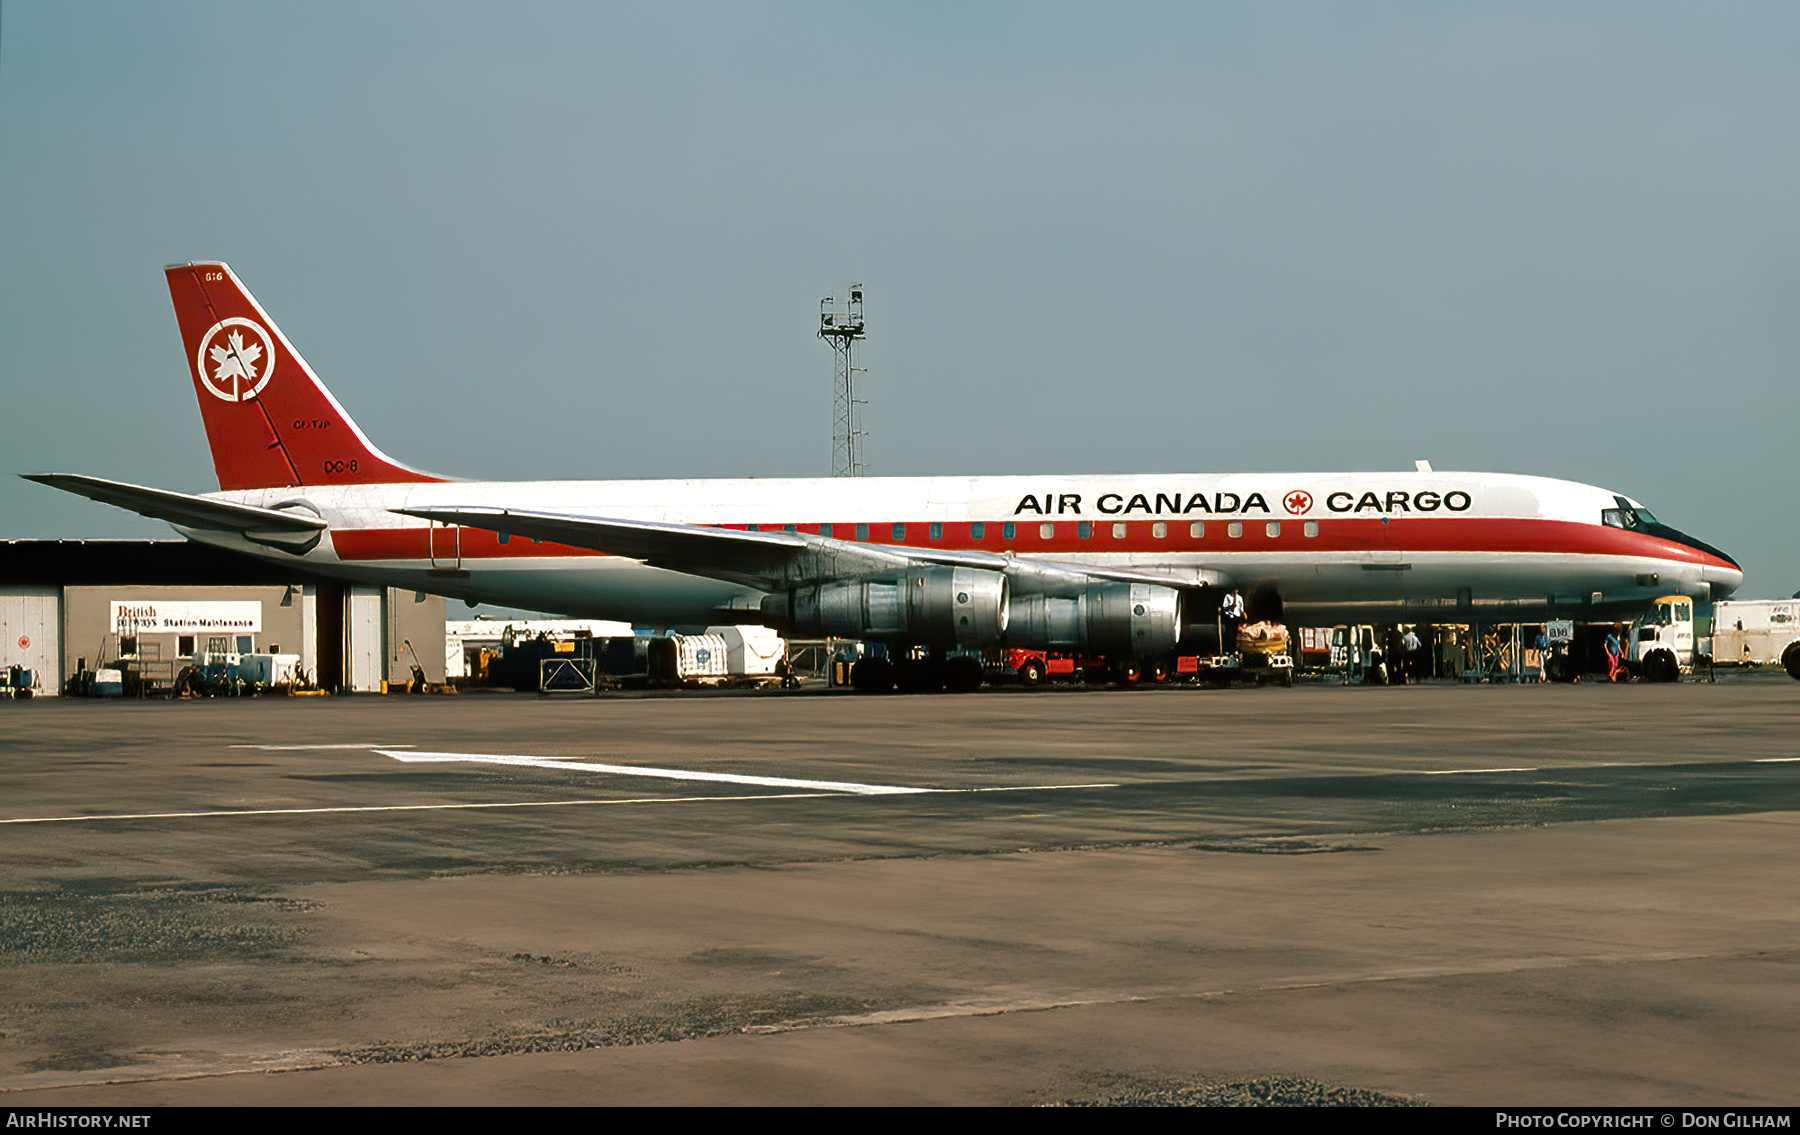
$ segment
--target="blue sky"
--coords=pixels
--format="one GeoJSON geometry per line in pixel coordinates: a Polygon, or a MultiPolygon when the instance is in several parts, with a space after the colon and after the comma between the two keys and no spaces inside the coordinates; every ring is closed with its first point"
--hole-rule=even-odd
{"type": "MultiPolygon", "coordinates": [[[[1800,222],[1793,204],[1800,163],[1800,8],[1770,4],[343,4],[5,2],[0,38],[0,473],[71,470],[196,492],[215,487],[160,268],[173,260],[228,259],[371,436],[396,457],[438,471],[489,478],[824,475],[830,469],[830,354],[814,336],[818,298],[851,277],[868,287],[868,457],[874,473],[1411,469],[1411,463],[1563,476],[1621,490],[1746,563],[1746,596],[1800,588],[1800,532],[1788,500],[1790,436],[1800,408],[1800,222]]],[[[165,534],[166,527],[0,476],[0,537],[165,534]]]]}

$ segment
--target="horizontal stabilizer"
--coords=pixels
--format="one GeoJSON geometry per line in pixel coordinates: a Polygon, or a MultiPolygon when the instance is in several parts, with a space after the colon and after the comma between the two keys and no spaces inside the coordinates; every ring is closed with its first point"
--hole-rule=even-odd
{"type": "Polygon", "coordinates": [[[284,511],[224,502],[186,494],[74,474],[26,474],[23,478],[186,528],[217,530],[267,536],[269,541],[287,545],[310,539],[314,543],[327,526],[323,518],[308,512],[284,511]]]}

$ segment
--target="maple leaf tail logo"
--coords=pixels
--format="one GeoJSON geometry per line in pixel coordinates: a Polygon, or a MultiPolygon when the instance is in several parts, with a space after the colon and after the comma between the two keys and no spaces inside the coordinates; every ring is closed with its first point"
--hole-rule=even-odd
{"type": "Polygon", "coordinates": [[[263,353],[263,348],[256,344],[245,344],[243,334],[235,329],[228,337],[229,347],[212,347],[209,352],[216,368],[214,376],[215,381],[223,383],[231,379],[240,380],[240,384],[234,388],[234,393],[242,399],[244,386],[254,386],[257,375],[257,364],[263,353]]]}

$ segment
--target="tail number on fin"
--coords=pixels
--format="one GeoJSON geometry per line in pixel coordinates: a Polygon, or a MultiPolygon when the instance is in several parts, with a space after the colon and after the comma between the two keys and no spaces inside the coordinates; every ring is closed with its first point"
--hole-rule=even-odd
{"type": "Polygon", "coordinates": [[[272,337],[258,322],[242,317],[233,317],[219,321],[203,336],[196,357],[196,368],[206,389],[216,397],[229,402],[247,401],[262,391],[267,384],[274,368],[275,352],[272,337]]]}

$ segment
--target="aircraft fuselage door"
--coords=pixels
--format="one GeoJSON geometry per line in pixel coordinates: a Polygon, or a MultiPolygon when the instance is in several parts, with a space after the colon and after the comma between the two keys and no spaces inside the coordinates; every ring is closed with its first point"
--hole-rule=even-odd
{"type": "Polygon", "coordinates": [[[435,570],[456,570],[460,568],[460,527],[433,522],[429,530],[431,567],[435,570]]]}

